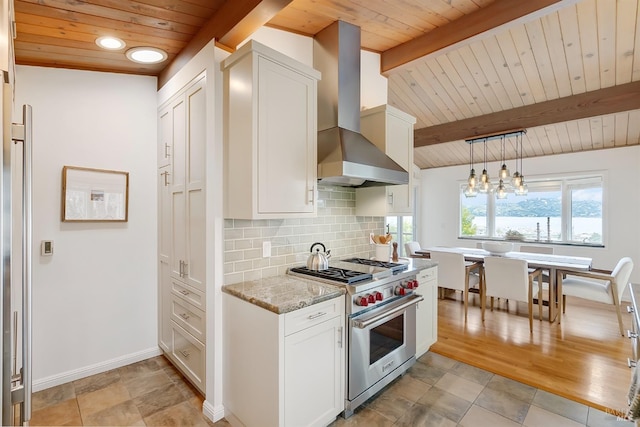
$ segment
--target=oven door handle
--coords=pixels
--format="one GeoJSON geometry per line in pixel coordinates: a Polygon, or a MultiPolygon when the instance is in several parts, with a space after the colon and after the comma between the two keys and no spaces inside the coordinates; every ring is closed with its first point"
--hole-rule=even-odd
{"type": "Polygon", "coordinates": [[[409,307],[418,303],[424,300],[422,296],[414,294],[415,295],[410,296],[407,301],[380,314],[371,318],[364,320],[353,320],[353,326],[356,328],[363,329],[391,315],[404,310],[409,307]]]}

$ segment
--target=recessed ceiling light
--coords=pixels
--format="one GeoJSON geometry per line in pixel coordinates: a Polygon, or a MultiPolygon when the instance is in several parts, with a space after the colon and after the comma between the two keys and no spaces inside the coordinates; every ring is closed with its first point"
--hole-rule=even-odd
{"type": "Polygon", "coordinates": [[[151,64],[163,62],[168,57],[167,53],[160,49],[152,47],[136,47],[129,49],[126,53],[127,58],[134,62],[146,64],[151,64]]]}
{"type": "Polygon", "coordinates": [[[111,50],[118,50],[124,48],[126,44],[124,41],[118,38],[109,36],[102,36],[96,39],[96,44],[100,47],[111,50]]]}

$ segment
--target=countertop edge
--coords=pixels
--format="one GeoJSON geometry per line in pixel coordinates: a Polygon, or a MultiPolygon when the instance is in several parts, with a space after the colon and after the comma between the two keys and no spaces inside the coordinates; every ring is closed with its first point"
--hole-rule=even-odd
{"type": "Polygon", "coordinates": [[[343,288],[308,279],[297,278],[287,275],[281,275],[255,281],[243,282],[223,286],[221,291],[279,315],[288,313],[338,297],[344,296],[347,291],[343,288]],[[290,298],[274,304],[272,299],[277,299],[278,293],[282,291],[282,286],[286,286],[289,290],[288,294],[290,298]],[[311,285],[314,292],[305,292],[311,285]],[[258,292],[254,292],[253,287],[257,288],[258,292]],[[285,282],[284,284],[277,283],[278,281],[285,282]]]}

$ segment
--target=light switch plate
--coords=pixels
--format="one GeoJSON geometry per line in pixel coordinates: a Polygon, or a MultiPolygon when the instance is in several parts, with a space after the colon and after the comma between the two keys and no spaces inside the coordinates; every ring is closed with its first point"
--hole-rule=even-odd
{"type": "Polygon", "coordinates": [[[52,256],[53,254],[53,241],[47,240],[43,240],[41,243],[41,255],[44,256],[52,256]]]}

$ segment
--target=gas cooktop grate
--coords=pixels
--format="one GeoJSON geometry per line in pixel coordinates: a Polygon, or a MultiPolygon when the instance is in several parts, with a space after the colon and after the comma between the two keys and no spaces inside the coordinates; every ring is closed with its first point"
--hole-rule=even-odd
{"type": "Polygon", "coordinates": [[[376,260],[367,259],[363,258],[352,258],[348,259],[345,259],[341,261],[346,262],[364,265],[378,267],[391,269],[395,274],[395,272],[404,270],[408,268],[407,264],[388,262],[376,260]]]}
{"type": "Polygon", "coordinates": [[[311,270],[306,267],[296,267],[289,270],[293,272],[333,281],[349,284],[365,280],[369,280],[373,277],[371,274],[345,269],[333,267],[329,267],[328,269],[319,271],[315,270],[311,270]]]}

